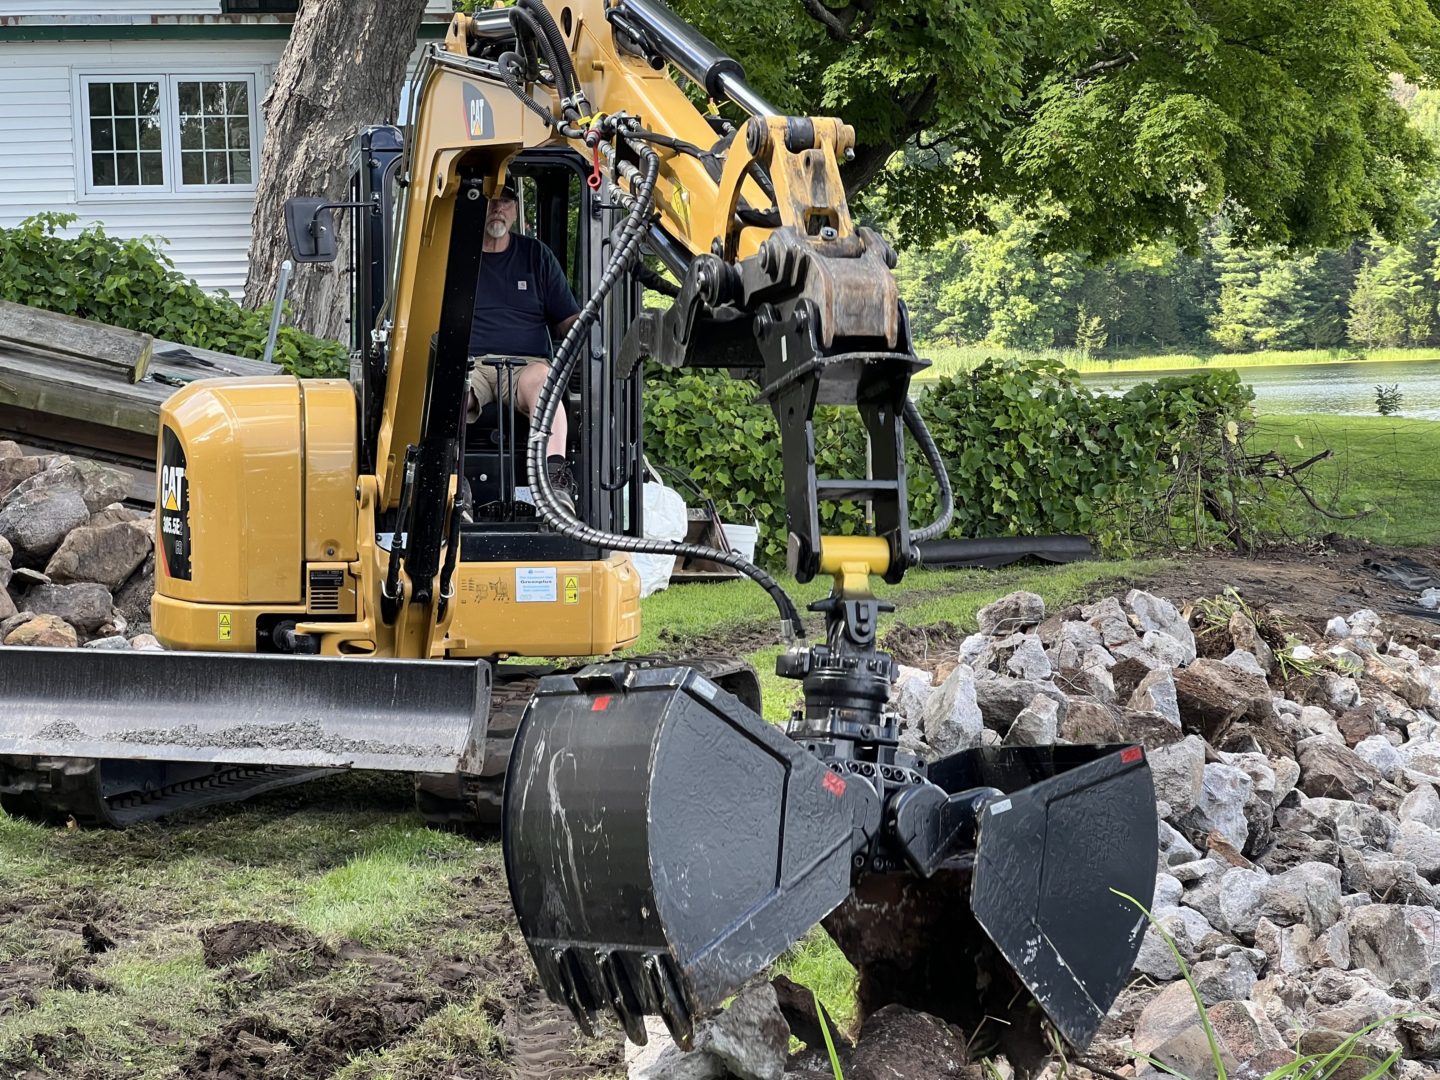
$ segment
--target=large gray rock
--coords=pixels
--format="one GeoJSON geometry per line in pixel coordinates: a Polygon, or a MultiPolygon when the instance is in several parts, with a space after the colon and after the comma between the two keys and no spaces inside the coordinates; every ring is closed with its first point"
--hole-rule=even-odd
{"type": "Polygon", "coordinates": [[[1202,961],[1193,966],[1191,972],[1192,978],[1207,1008],[1222,1001],[1242,1000],[1248,997],[1257,980],[1255,971],[1242,955],[1232,952],[1227,958],[1202,961]]]}
{"type": "Polygon", "coordinates": [[[925,739],[938,754],[945,755],[979,746],[984,723],[976,698],[976,682],[973,672],[968,666],[961,664],[954,669],[939,689],[934,692],[925,703],[922,713],[925,739]]]}
{"type": "Polygon", "coordinates": [[[4,498],[21,482],[40,473],[44,467],[44,459],[40,457],[11,456],[0,459],[0,499],[4,498]]]}
{"type": "MultiPolygon", "coordinates": [[[[1378,852],[1389,852],[1398,834],[1397,826],[1388,815],[1370,806],[1342,799],[1320,798],[1308,798],[1304,804],[1304,809],[1312,819],[1341,845],[1365,851],[1378,852]]],[[[1295,826],[1314,835],[1319,835],[1317,830],[1297,821],[1295,826]]],[[[1277,812],[1277,823],[1287,827],[1281,815],[1277,812]]]]}
{"type": "Polygon", "coordinates": [[[1241,937],[1248,937],[1254,934],[1261,914],[1265,886],[1269,878],[1265,872],[1237,867],[1229,870],[1218,881],[1218,905],[1222,928],[1241,937]]]}
{"type": "Polygon", "coordinates": [[[107,622],[113,609],[113,599],[110,591],[102,585],[91,583],[79,583],[64,585],[40,585],[30,589],[25,598],[26,607],[38,614],[48,614],[58,616],[84,634],[92,634],[107,622]]]}
{"type": "Polygon", "coordinates": [[[1414,863],[1397,857],[1345,848],[1340,851],[1343,875],[1342,882],[1347,893],[1366,894],[1376,902],[1427,905],[1435,905],[1440,897],[1427,881],[1420,876],[1414,863]]]}
{"type": "Polygon", "coordinates": [[[1059,708],[1055,700],[1043,694],[1037,694],[1028,706],[1019,713],[1004,738],[1004,746],[1046,746],[1055,744],[1058,731],[1058,716],[1059,708]]]}
{"type": "Polygon", "coordinates": [[[1181,971],[1172,949],[1161,932],[1168,936],[1187,964],[1194,962],[1208,943],[1218,938],[1219,934],[1198,911],[1188,907],[1176,907],[1156,917],[1156,924],[1148,924],[1134,967],[1135,972],[1160,980],[1167,981],[1181,977],[1181,971]]]}
{"type": "Polygon", "coordinates": [[[1394,782],[1405,766],[1405,757],[1382,735],[1373,735],[1360,740],[1353,749],[1356,755],[1376,769],[1384,779],[1394,782]]]}
{"type": "Polygon", "coordinates": [[[992,679],[977,680],[974,685],[975,698],[986,727],[1002,734],[1008,731],[1021,711],[1028,707],[1037,695],[1045,695],[1055,701],[1058,707],[1058,718],[1062,723],[1069,703],[1064,694],[1052,683],[1000,677],[992,679]]]}
{"type": "Polygon", "coordinates": [[[1238,767],[1217,763],[1209,763],[1204,766],[1200,799],[1195,811],[1200,824],[1217,833],[1237,850],[1243,850],[1248,839],[1249,825],[1245,810],[1250,797],[1253,783],[1249,775],[1238,767]]]}
{"type": "Polygon", "coordinates": [[[1165,669],[1156,669],[1148,673],[1142,680],[1129,700],[1129,707],[1138,710],[1158,713],[1174,724],[1176,728],[1182,727],[1174,677],[1170,671],[1165,669]]]}
{"type": "Polygon", "coordinates": [[[721,1013],[704,1023],[696,1034],[694,1044],[697,1050],[718,1059],[738,1080],[781,1080],[787,1059],[790,1030],[780,1010],[775,990],[767,981],[746,989],[721,1013]]]}
{"type": "Polygon", "coordinates": [[[1281,927],[1304,923],[1316,935],[1335,924],[1341,913],[1341,872],[1338,867],[1317,863],[1307,863],[1272,877],[1261,887],[1259,913],[1281,927]]]}
{"type": "Polygon", "coordinates": [[[1011,651],[1006,663],[1006,670],[1009,675],[1023,680],[1042,681],[1049,680],[1052,675],[1051,663],[1040,640],[1032,635],[1024,635],[1011,651]]]}
{"type": "Polygon", "coordinates": [[[1101,644],[1108,648],[1123,645],[1137,641],[1139,637],[1119,601],[1111,596],[1082,607],[1082,617],[1099,635],[1101,644]]]}
{"type": "Polygon", "coordinates": [[[1045,607],[1043,598],[1032,592],[1016,591],[980,609],[977,615],[979,630],[983,633],[991,635],[1006,634],[1036,626],[1045,619],[1045,607]]]}
{"type": "Polygon", "coordinates": [[[1173,867],[1198,861],[1202,858],[1201,853],[1177,830],[1162,819],[1158,824],[1158,839],[1163,864],[1173,867]]]}
{"type": "Polygon", "coordinates": [[[1400,824],[1397,837],[1392,846],[1392,850],[1396,858],[1413,864],[1418,874],[1433,883],[1440,879],[1440,832],[1419,821],[1405,821],[1400,824]]]}
{"type": "Polygon", "coordinates": [[[90,513],[81,494],[70,487],[39,490],[11,496],[0,510],[0,534],[13,545],[16,564],[35,567],[43,566],[69,532],[87,522],[90,513]]]}
{"type": "Polygon", "coordinates": [[[44,470],[16,485],[10,497],[38,490],[68,488],[79,492],[86,503],[88,511],[92,514],[126,497],[130,488],[123,474],[107,466],[82,459],[59,459],[44,470]]]}
{"type": "Polygon", "coordinates": [[[1334,741],[1344,741],[1337,725],[1335,716],[1329,711],[1317,706],[1304,706],[1300,711],[1298,717],[1298,727],[1302,736],[1324,736],[1334,741]]]}
{"type": "Polygon", "coordinates": [[[1398,811],[1400,822],[1417,821],[1430,827],[1440,829],[1440,795],[1432,784],[1423,783],[1417,785],[1401,802],[1398,811]]]}
{"type": "Polygon", "coordinates": [[[1253,654],[1245,650],[1236,649],[1223,658],[1222,662],[1244,673],[1263,677],[1268,673],[1261,666],[1253,654]]]}
{"type": "Polygon", "coordinates": [[[79,582],[95,582],[112,589],[119,588],[145,560],[152,548],[152,537],[144,522],[119,522],[101,526],[84,525],[71,531],[64,539],[45,567],[45,573],[56,583],[79,582]]]}
{"type": "Polygon", "coordinates": [[[1345,917],[1350,941],[1351,959],[1354,967],[1368,970],[1385,986],[1399,989],[1408,996],[1424,997],[1433,989],[1437,972],[1437,921],[1440,915],[1434,908],[1395,904],[1370,904],[1350,910],[1345,917]]]}
{"type": "Polygon", "coordinates": [[[1148,758],[1156,795],[1168,803],[1175,815],[1187,814],[1200,803],[1205,773],[1206,746],[1203,740],[1193,735],[1171,744],[1149,751],[1148,758]]]}
{"type": "Polygon", "coordinates": [[[920,727],[923,723],[923,711],[926,703],[935,691],[931,674],[925,670],[904,665],[899,665],[891,693],[891,703],[905,726],[920,727]]]}
{"type": "Polygon", "coordinates": [[[1125,599],[1125,605],[1133,615],[1133,622],[1143,632],[1163,633],[1179,643],[1187,656],[1187,662],[1195,660],[1196,650],[1193,632],[1184,618],[1170,601],[1140,590],[1130,590],[1125,599]]]}

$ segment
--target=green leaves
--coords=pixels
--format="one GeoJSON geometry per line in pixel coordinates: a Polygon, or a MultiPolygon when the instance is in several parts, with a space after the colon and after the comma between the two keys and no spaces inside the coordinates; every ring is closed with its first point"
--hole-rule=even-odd
{"type": "MultiPolygon", "coordinates": [[[[1233,523],[1193,514],[1196,503],[1234,510],[1236,487],[1253,496],[1243,476],[1193,467],[1192,462],[1214,459],[1221,443],[1235,453],[1250,425],[1252,394],[1232,369],[1158,380],[1114,397],[1092,391],[1056,360],[989,360],[965,377],[940,379],[920,391],[916,401],[946,462],[957,504],[952,537],[1081,533],[1116,552],[1206,540],[1231,533],[1233,523]]],[[[768,409],[750,404],[754,386],[716,373],[667,372],[654,373],[647,385],[647,456],[666,472],[683,474],[728,513],[760,522],[762,555],[772,563],[783,559],[786,534],[778,431],[768,409]],[[696,421],[701,414],[739,418],[706,431],[696,421]]],[[[820,409],[815,428],[818,477],[864,476],[865,435],[853,411],[820,409]]],[[[931,521],[938,507],[938,489],[916,448],[907,453],[912,525],[931,521]]],[[[843,534],[864,530],[860,506],[828,504],[821,511],[825,527],[843,534]]]]}
{"type": "MultiPolygon", "coordinates": [[[[162,339],[256,359],[262,358],[269,328],[270,309],[248,310],[225,295],[212,296],[178,272],[153,240],[112,238],[97,222],[70,236],[63,232],[76,221],[75,215],[46,212],[29,217],[12,229],[0,229],[0,298],[148,333],[162,339]]],[[[347,362],[344,346],[282,326],[277,337],[275,359],[286,371],[301,377],[328,377],[346,374],[347,362]]]]}

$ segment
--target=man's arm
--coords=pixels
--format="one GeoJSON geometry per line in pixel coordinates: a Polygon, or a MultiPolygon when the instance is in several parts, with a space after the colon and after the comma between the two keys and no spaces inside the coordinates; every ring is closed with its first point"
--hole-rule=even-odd
{"type": "Polygon", "coordinates": [[[567,316],[554,326],[554,337],[561,340],[568,332],[578,318],[579,313],[577,313],[567,316]]]}

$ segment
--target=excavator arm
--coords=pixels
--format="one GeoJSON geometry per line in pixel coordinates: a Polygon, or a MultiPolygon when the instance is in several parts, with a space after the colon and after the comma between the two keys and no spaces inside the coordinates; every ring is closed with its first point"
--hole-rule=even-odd
{"type": "MultiPolygon", "coordinates": [[[[893,274],[895,254],[878,234],[852,222],[838,165],[853,148],[854,130],[835,118],[781,115],[748,87],[741,67],[656,0],[519,0],[515,7],[455,18],[440,62],[482,65],[592,165],[592,180],[628,211],[597,294],[633,267],[644,242],[666,262],[680,284],[669,308],[646,311],[627,328],[616,375],[628,378],[641,363],[719,369],[753,381],[779,426],[789,569],[800,582],[830,574],[834,589],[811,608],[823,618],[824,636],[809,642],[799,613],[774,579],[733,553],[705,552],[750,576],[775,596],[789,644],[776,673],[802,682],[805,703],[782,731],[692,668],[602,664],[542,682],[517,735],[507,777],[503,836],[512,901],[546,989],[589,1028],[601,1012],[617,1016],[634,1042],[645,1041],[644,1015],[661,1015],[677,1041],[688,1045],[694,1024],[822,920],[859,969],[863,1010],[896,1001],[937,1012],[1025,1062],[1048,1045],[1045,1026],[1076,1047],[1088,1042],[1130,973],[1144,923],[1119,892],[1149,900],[1157,860],[1153,789],[1142,747],[978,748],[928,763],[902,751],[889,701],[895,663],[879,646],[880,601],[871,579],[898,582],[917,559],[915,543],[948,527],[951,494],[942,461],[909,395],[911,378],[927,365],[916,356],[893,274]],[[865,476],[819,477],[815,467],[816,407],[855,407],[869,437],[865,476]],[[921,529],[910,525],[903,436],[908,429],[941,483],[943,513],[921,529]],[[871,535],[824,535],[819,508],[824,500],[866,503],[871,535]],[[697,109],[681,82],[749,114],[735,127],[697,109]]],[[[531,476],[543,476],[543,444],[563,387],[599,309],[593,296],[559,348],[530,433],[531,476]]],[[[555,531],[620,550],[680,551],[677,546],[595,532],[557,503],[542,478],[535,490],[540,513],[555,531]]]]}

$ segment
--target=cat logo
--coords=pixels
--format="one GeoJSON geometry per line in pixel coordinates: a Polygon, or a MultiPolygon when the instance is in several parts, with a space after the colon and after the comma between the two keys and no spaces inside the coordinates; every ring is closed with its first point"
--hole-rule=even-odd
{"type": "Polygon", "coordinates": [[[466,84],[463,89],[463,99],[467,131],[470,140],[480,140],[492,138],[494,134],[493,119],[493,111],[488,101],[478,88],[466,84]]]}
{"type": "Polygon", "coordinates": [[[183,466],[164,465],[161,473],[162,491],[162,505],[164,510],[171,512],[179,512],[181,508],[181,494],[185,471],[183,466]]]}

